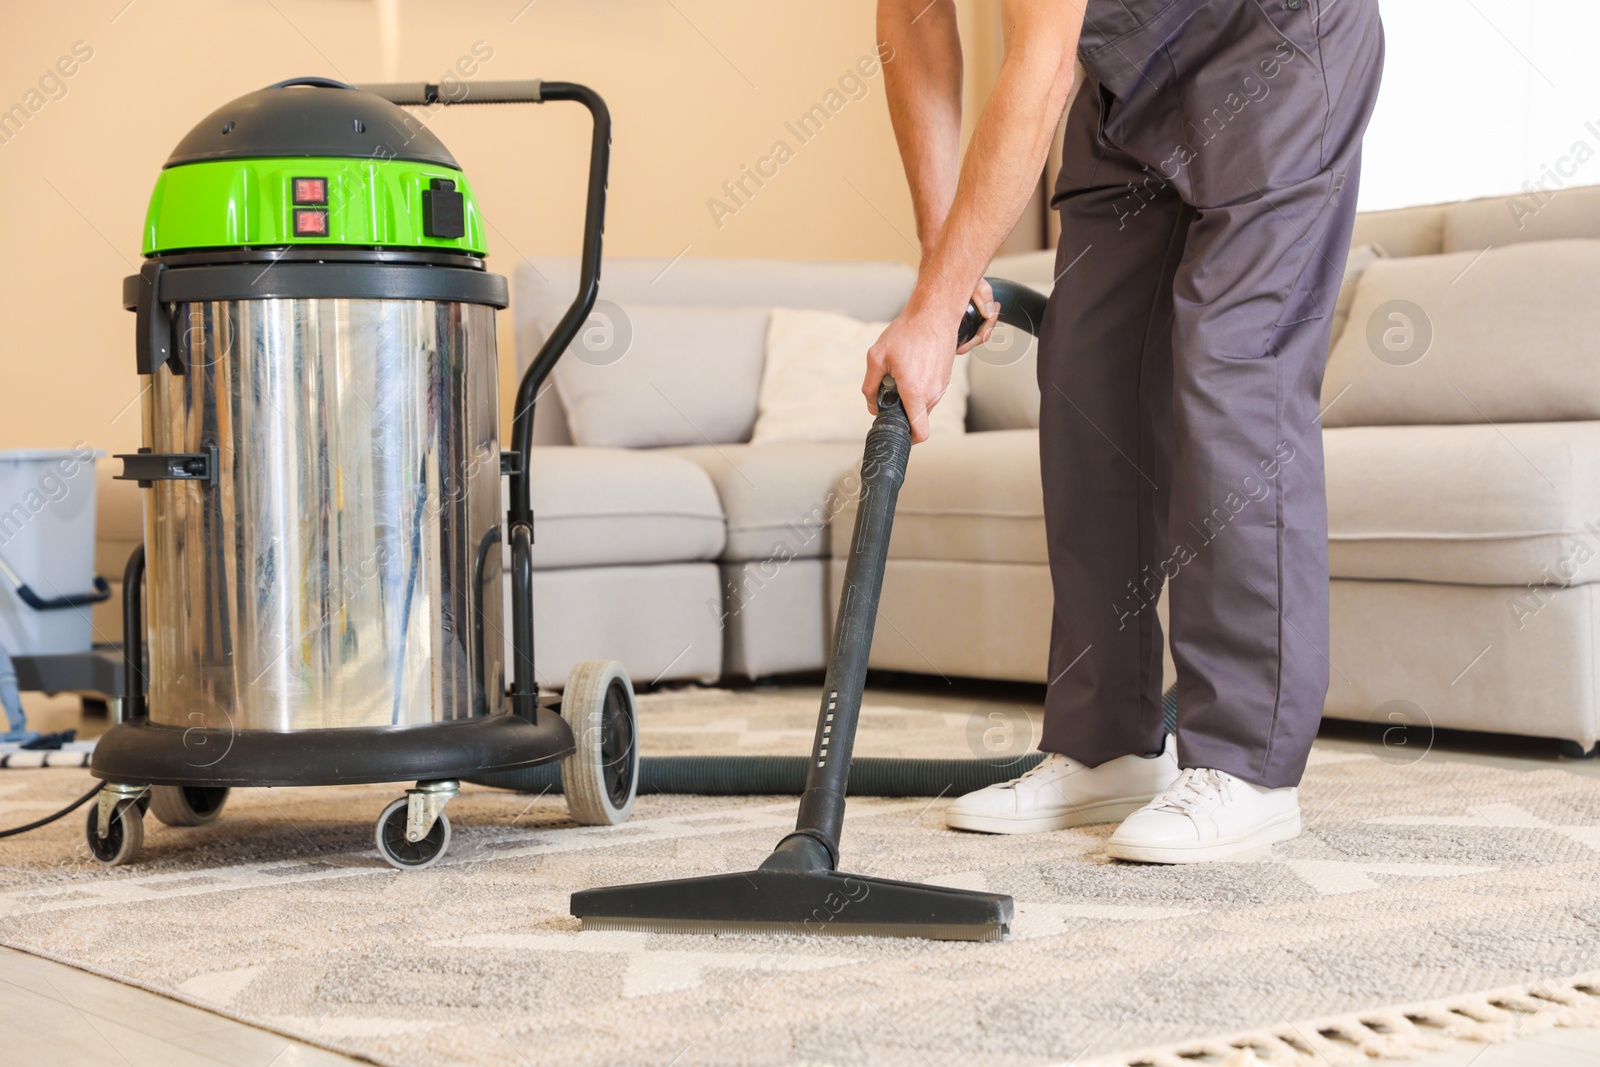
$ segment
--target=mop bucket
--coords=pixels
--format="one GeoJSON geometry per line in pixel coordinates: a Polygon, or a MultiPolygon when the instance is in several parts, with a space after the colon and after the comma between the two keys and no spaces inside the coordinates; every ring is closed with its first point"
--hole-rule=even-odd
{"type": "Polygon", "coordinates": [[[30,449],[0,452],[0,646],[13,655],[44,655],[87,652],[94,642],[90,606],[111,596],[107,582],[94,574],[96,480],[93,449],[82,447],[69,450],[30,449]]]}

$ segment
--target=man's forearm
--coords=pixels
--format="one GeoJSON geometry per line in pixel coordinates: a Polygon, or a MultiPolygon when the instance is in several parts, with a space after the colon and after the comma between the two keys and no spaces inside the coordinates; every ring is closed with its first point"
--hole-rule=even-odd
{"type": "Polygon", "coordinates": [[[872,411],[884,376],[892,373],[915,441],[927,439],[929,413],[948,387],[958,349],[957,326],[968,299],[977,301],[987,321],[967,347],[984,342],[998,311],[981,273],[1029,201],[1071,85],[1077,41],[1083,20],[1082,0],[1001,0],[1008,49],[995,86],[967,150],[952,197],[949,193],[950,170],[960,130],[958,75],[952,82],[948,67],[919,75],[915,67],[948,62],[952,44],[958,51],[951,0],[931,0],[919,18],[905,15],[907,0],[879,0],[880,32],[889,41],[900,30],[889,94],[897,133],[916,204],[919,234],[933,249],[925,255],[911,299],[868,350],[862,392],[872,411]],[[946,21],[933,23],[928,41],[915,41],[924,21],[936,13],[946,21]]]}
{"type": "Polygon", "coordinates": [[[959,170],[963,63],[954,5],[946,0],[879,0],[877,11],[877,37],[895,58],[883,68],[890,115],[912,198],[918,236],[925,256],[934,248],[956,192],[959,170]]]}
{"type": "Polygon", "coordinates": [[[1081,27],[1081,8],[1069,27],[1054,27],[1054,32],[1020,32],[1013,26],[1007,55],[967,150],[956,192],[933,249],[924,262],[909,308],[959,316],[984,269],[1015,225],[1038,182],[1053,134],[1071,88],[1078,32],[1081,27]]]}

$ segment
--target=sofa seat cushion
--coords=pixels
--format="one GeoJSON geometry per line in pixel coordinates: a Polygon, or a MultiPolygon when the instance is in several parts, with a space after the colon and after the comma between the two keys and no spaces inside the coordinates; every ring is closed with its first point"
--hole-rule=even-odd
{"type": "Polygon", "coordinates": [[[586,447],[547,447],[533,450],[530,481],[535,523],[534,564],[540,569],[715,560],[725,544],[725,524],[713,481],[701,467],[669,452],[586,447]]]}
{"type": "Polygon", "coordinates": [[[1387,579],[1525,587],[1529,582],[1554,588],[1600,579],[1600,421],[1560,423],[1334,428],[1324,432],[1330,535],[1330,569],[1333,578],[1387,579]]]}
{"type": "Polygon", "coordinates": [[[704,470],[714,484],[726,517],[727,541],[721,557],[726,561],[753,561],[827,557],[830,525],[843,502],[833,496],[835,483],[860,468],[861,442],[775,442],[771,443],[692,447],[667,450],[704,470]]]}
{"type": "MultiPolygon", "coordinates": [[[[1037,430],[1021,429],[967,434],[942,440],[935,438],[914,447],[897,505],[890,550],[891,558],[1031,564],[1047,563],[1037,430]]],[[[853,528],[858,485],[852,479],[841,479],[834,491],[848,503],[833,520],[840,531],[853,528]]],[[[837,559],[849,555],[849,536],[832,537],[831,554],[837,559]]]]}

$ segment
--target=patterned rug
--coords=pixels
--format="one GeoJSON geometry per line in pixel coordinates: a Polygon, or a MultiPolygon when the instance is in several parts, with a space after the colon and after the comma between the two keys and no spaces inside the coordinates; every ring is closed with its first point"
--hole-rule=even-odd
{"type": "MultiPolygon", "coordinates": [[[[214,827],[178,831],[148,820],[143,863],[105,871],[84,858],[80,815],[0,845],[0,942],[382,1064],[1016,1064],[1364,1064],[1372,1056],[1410,1055],[1458,1036],[1492,1041],[1552,1025],[1600,1025],[1599,974],[1600,928],[1600,781],[1558,769],[1510,772],[1434,757],[1401,763],[1373,751],[1317,751],[1303,786],[1304,836],[1249,861],[1176,869],[1111,863],[1100,854],[1107,827],[1013,839],[944,831],[941,800],[853,800],[843,843],[847,868],[871,874],[1007,892],[1017,899],[1016,929],[1003,945],[849,938],[579,934],[566,897],[577,887],[747,869],[793,824],[792,799],[642,797],[625,827],[573,829],[561,802],[470,787],[448,809],[456,832],[449,856],[434,869],[400,874],[381,864],[371,844],[372,823],[396,786],[237,791],[214,827]]],[[[797,691],[689,691],[644,698],[641,711],[648,752],[806,752],[816,700],[797,691]]],[[[892,692],[868,698],[859,753],[965,756],[1008,712],[900,708],[892,692]]],[[[0,825],[18,824],[58,807],[86,787],[84,771],[41,768],[0,776],[0,825]]]]}

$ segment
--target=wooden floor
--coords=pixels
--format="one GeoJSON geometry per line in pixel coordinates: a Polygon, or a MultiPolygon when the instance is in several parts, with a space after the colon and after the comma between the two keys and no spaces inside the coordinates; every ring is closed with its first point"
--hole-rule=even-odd
{"type": "MultiPolygon", "coordinates": [[[[13,950],[0,948],[0,1062],[78,1067],[320,1067],[362,1062],[322,1050],[120,983],[13,950]]],[[[1597,1067],[1600,1063],[1600,1030],[1554,1030],[1495,1046],[1468,1044],[1410,1063],[1414,1067],[1597,1067]]],[[[1576,773],[1600,776],[1600,761],[1559,761],[1552,742],[1441,732],[1430,756],[1529,771],[1558,765],[1576,773]]],[[[78,727],[86,737],[104,730],[104,719],[82,718],[75,700],[49,700],[30,694],[27,703],[31,727],[47,731],[78,727]]],[[[1321,743],[1354,751],[1371,751],[1371,740],[1360,726],[1332,723],[1325,725],[1321,743]]],[[[918,692],[895,685],[895,703],[916,706],[918,692]]],[[[1017,689],[1008,686],[1000,701],[1011,708],[1019,704],[1017,689]]]]}
{"type": "Polygon", "coordinates": [[[9,949],[0,948],[0,1063],[57,1067],[295,1067],[331,1067],[358,1062],[129,986],[9,949]]]}

